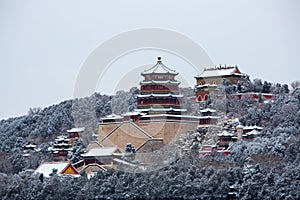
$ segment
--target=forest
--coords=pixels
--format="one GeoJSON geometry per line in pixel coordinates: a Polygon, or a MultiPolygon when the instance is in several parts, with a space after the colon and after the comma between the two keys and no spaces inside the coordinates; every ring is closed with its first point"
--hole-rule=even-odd
{"type": "MultiPolygon", "coordinates": [[[[97,133],[97,125],[100,118],[112,113],[120,114],[135,109],[135,97],[140,92],[136,89],[130,92],[120,91],[113,96],[102,95],[97,93],[85,98],[68,100],[45,108],[31,108],[27,115],[0,121],[0,160],[0,199],[7,199],[141,199],[163,199],[167,198],[190,199],[232,199],[232,195],[239,199],[300,199],[300,93],[299,82],[292,82],[292,89],[285,84],[275,84],[257,79],[251,81],[248,76],[234,85],[225,80],[219,87],[217,95],[211,95],[205,106],[214,108],[230,117],[238,117],[243,125],[257,124],[264,127],[260,136],[251,142],[242,141],[234,143],[230,149],[231,154],[227,156],[215,153],[205,157],[199,156],[199,151],[205,137],[206,132],[201,130],[192,131],[182,135],[171,144],[166,151],[174,156],[174,160],[168,165],[155,170],[142,172],[134,170],[130,172],[112,169],[98,172],[94,177],[88,179],[86,174],[82,173],[80,177],[54,175],[49,178],[40,178],[38,174],[33,174],[33,170],[39,165],[42,160],[52,160],[48,148],[55,137],[64,133],[70,128],[84,126],[86,130],[78,149],[70,159],[75,161],[80,153],[80,149],[85,147],[92,139],[92,134],[97,133]],[[236,99],[231,96],[236,92],[241,93],[253,92],[260,93],[270,93],[275,95],[275,100],[265,103],[262,98],[255,100],[248,98],[236,99]],[[23,146],[30,142],[37,144],[39,149],[28,158],[23,157],[23,146]],[[216,98],[222,94],[224,98],[216,98]]],[[[193,94],[192,88],[182,88],[181,92],[186,96],[183,103],[190,114],[199,114],[197,104],[190,99],[193,94]]]]}

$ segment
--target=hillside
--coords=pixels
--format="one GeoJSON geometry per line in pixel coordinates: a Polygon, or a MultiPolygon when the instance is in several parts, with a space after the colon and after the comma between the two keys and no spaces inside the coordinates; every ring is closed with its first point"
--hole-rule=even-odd
{"type": "MultiPolygon", "coordinates": [[[[89,130],[84,140],[88,141],[91,134],[95,128],[98,118],[110,113],[110,97],[103,95],[95,94],[87,98],[64,102],[38,111],[32,112],[26,116],[0,121],[1,140],[6,142],[1,143],[1,151],[9,156],[2,165],[2,171],[9,174],[0,174],[0,196],[4,199],[84,199],[109,198],[113,199],[134,198],[156,199],[163,198],[229,199],[231,194],[236,194],[239,199],[300,199],[300,193],[300,98],[300,88],[294,88],[290,92],[286,85],[263,83],[258,80],[252,82],[246,78],[238,84],[237,88],[225,81],[218,89],[219,93],[212,97],[204,106],[209,106],[217,109],[229,117],[238,117],[243,125],[253,124],[262,125],[264,128],[260,137],[251,142],[242,141],[234,143],[231,148],[231,155],[216,154],[206,157],[199,156],[199,150],[207,135],[207,132],[197,131],[189,132],[181,136],[165,150],[164,156],[168,155],[176,158],[167,166],[142,173],[133,173],[110,170],[103,172],[99,172],[89,181],[84,173],[80,178],[75,178],[63,176],[54,176],[41,181],[38,176],[24,170],[33,168],[33,165],[21,166],[25,164],[20,156],[22,145],[29,141],[39,144],[42,149],[46,149],[47,143],[56,136],[63,133],[68,129],[74,126],[85,126],[89,130]],[[230,97],[237,92],[243,93],[250,92],[260,93],[265,92],[273,93],[276,97],[273,101],[265,102],[261,99],[255,100],[248,98],[236,99],[230,97]],[[9,160],[14,170],[10,172],[5,165],[9,160]],[[72,109],[72,104],[79,105],[76,109],[72,109]],[[223,98],[216,98],[222,94],[223,98]]],[[[114,100],[117,105],[122,105],[119,101],[126,100],[122,104],[127,105],[132,95],[124,92],[119,92],[114,100]]],[[[128,111],[133,104],[126,107],[122,106],[114,108],[121,112],[128,111]]],[[[190,106],[190,112],[197,113],[197,109],[190,106]]],[[[39,154],[47,158],[47,153],[42,150],[39,154]]],[[[159,154],[153,160],[160,159],[159,154]]],[[[186,103],[190,105],[188,98],[186,103]]]]}
{"type": "Polygon", "coordinates": [[[111,113],[110,103],[110,97],[106,95],[101,95],[96,93],[91,96],[84,98],[64,101],[58,104],[47,107],[43,109],[38,108],[30,109],[27,115],[0,121],[0,146],[1,157],[0,172],[5,173],[17,173],[22,170],[27,169],[35,169],[42,160],[51,160],[51,155],[48,151],[49,143],[56,137],[65,133],[69,129],[75,126],[82,126],[86,127],[86,134],[83,138],[83,142],[86,143],[90,140],[92,133],[97,133],[97,125],[99,117],[101,117],[111,113]],[[30,142],[38,145],[39,151],[32,154],[30,158],[26,159],[22,156],[23,150],[23,146],[30,142]]]}

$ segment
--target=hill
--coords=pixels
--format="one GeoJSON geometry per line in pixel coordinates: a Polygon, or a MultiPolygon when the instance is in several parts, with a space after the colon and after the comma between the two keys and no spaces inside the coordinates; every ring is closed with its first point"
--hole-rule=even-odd
{"type": "MultiPolygon", "coordinates": [[[[66,101],[39,111],[35,111],[26,116],[0,121],[1,140],[6,142],[1,144],[1,151],[9,155],[8,159],[14,167],[13,175],[0,174],[0,196],[4,199],[84,199],[110,198],[114,199],[131,198],[143,198],[148,199],[177,198],[218,199],[229,199],[236,195],[239,199],[300,199],[300,182],[300,88],[295,88],[290,92],[286,86],[274,84],[269,85],[268,91],[276,96],[274,100],[266,102],[261,99],[243,98],[239,100],[230,97],[237,92],[256,92],[261,93],[263,85],[258,81],[244,80],[239,84],[237,88],[225,81],[218,89],[219,93],[214,96],[204,105],[216,108],[224,113],[229,117],[238,117],[243,125],[251,123],[264,126],[261,136],[250,142],[242,141],[234,143],[231,148],[231,154],[227,156],[220,154],[213,154],[207,157],[200,157],[198,153],[203,141],[203,132],[195,131],[181,135],[173,144],[169,146],[165,153],[176,158],[172,163],[159,169],[147,171],[143,173],[116,171],[112,169],[103,172],[99,172],[89,180],[84,174],[79,178],[56,176],[43,180],[24,169],[32,167],[20,167],[21,162],[17,156],[23,144],[35,138],[34,141],[42,146],[53,137],[76,125],[89,127],[89,131],[93,131],[93,125],[99,117],[110,113],[110,97],[103,95],[95,94],[88,98],[66,101]],[[74,110],[77,115],[71,115],[74,110]],[[73,109],[73,104],[78,105],[73,109]],[[93,115],[95,119],[89,117],[93,115]]],[[[115,100],[119,101],[126,99],[123,95],[127,96],[126,102],[130,102],[131,94],[120,92],[115,100]]],[[[87,142],[90,137],[88,133],[84,138],[87,142]]],[[[121,108],[126,110],[130,108],[121,108]]]]}

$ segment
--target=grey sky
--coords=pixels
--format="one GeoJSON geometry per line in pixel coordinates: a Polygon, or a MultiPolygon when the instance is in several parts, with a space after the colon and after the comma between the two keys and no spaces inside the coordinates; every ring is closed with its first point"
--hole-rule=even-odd
{"type": "MultiPolygon", "coordinates": [[[[0,58],[1,62],[0,85],[0,119],[25,114],[30,107],[44,107],[68,99],[72,98],[75,81],[81,66],[90,53],[99,45],[113,36],[129,30],[147,27],[156,27],[176,31],[189,37],[203,47],[215,64],[237,64],[243,72],[250,74],[252,78],[259,78],[273,82],[290,83],[294,80],[300,79],[299,73],[300,21],[299,2],[295,0],[281,1],[276,0],[226,1],[182,1],[178,2],[172,1],[78,1],[28,1],[0,0],[0,58]]],[[[144,52],[144,57],[142,53],[137,53],[139,62],[132,62],[137,66],[155,62],[156,52],[144,52]]],[[[180,69],[181,62],[163,52],[157,52],[162,54],[168,64],[180,69]]],[[[128,65],[134,54],[124,59],[124,64],[128,65]]],[[[189,77],[185,77],[189,83],[194,83],[193,74],[189,77]]],[[[121,59],[113,65],[118,70],[117,64],[122,64],[121,59]]],[[[99,83],[99,88],[103,87],[103,83],[99,83]]],[[[107,92],[115,92],[114,88],[107,92]]]]}

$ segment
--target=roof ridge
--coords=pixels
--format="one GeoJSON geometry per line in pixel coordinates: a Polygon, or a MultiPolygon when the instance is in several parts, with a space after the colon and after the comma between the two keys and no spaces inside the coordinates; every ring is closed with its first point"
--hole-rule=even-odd
{"type": "Polygon", "coordinates": [[[164,64],[163,64],[161,60],[159,59],[155,65],[150,68],[143,71],[142,74],[147,73],[158,73],[160,72],[156,72],[159,67],[161,68],[165,71],[167,71],[164,73],[178,74],[176,70],[174,69],[172,69],[168,67],[164,64]]]}

